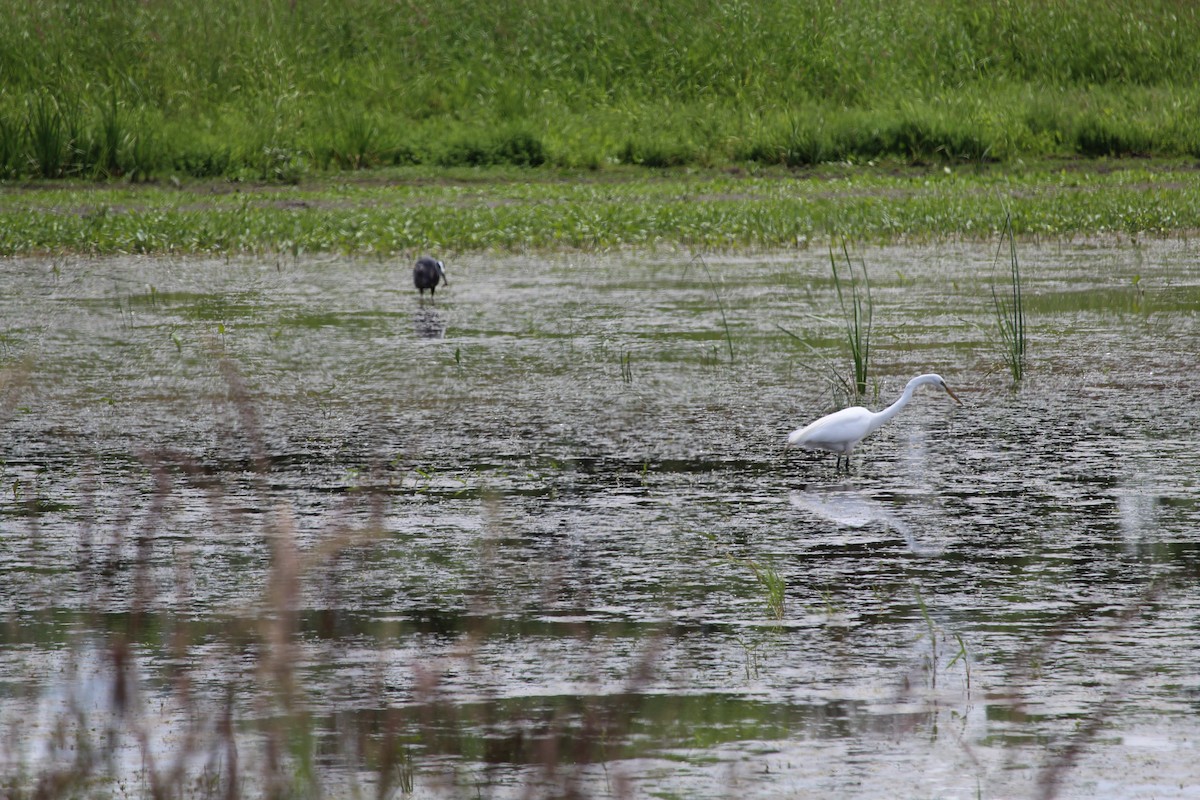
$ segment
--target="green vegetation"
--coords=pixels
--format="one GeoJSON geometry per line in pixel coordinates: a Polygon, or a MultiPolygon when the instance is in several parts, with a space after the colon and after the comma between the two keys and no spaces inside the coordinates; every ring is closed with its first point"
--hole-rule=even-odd
{"type": "Polygon", "coordinates": [[[853,396],[860,399],[866,397],[870,357],[870,340],[874,306],[871,298],[870,285],[865,262],[861,263],[862,284],[860,288],[847,247],[843,240],[842,251],[846,262],[849,290],[849,306],[843,288],[843,281],[838,272],[836,258],[831,247],[830,252],[830,263],[841,312],[844,320],[846,340],[850,353],[854,371],[853,396]]]}
{"type": "Polygon", "coordinates": [[[1015,240],[1011,228],[1011,220],[1006,220],[1005,234],[1009,244],[1010,258],[1009,286],[1004,295],[997,292],[995,286],[991,287],[995,314],[1004,349],[1005,358],[1015,383],[1020,382],[1025,372],[1026,339],[1025,320],[1021,278],[1015,240]]]}
{"type": "Polygon", "coordinates": [[[852,376],[848,378],[833,360],[823,357],[820,350],[811,343],[808,338],[777,324],[778,329],[806,349],[817,360],[816,365],[802,361],[796,362],[803,368],[820,376],[830,387],[835,404],[839,409],[853,402],[864,402],[867,394],[870,359],[870,342],[874,308],[870,290],[870,284],[865,262],[860,264],[861,280],[856,276],[847,245],[843,239],[841,249],[846,265],[845,279],[838,271],[837,259],[832,244],[829,250],[830,265],[843,325],[843,336],[850,360],[852,376]],[[849,286],[848,293],[843,290],[844,281],[849,286]]]}
{"type": "Polygon", "coordinates": [[[986,240],[1002,232],[1001,203],[1010,210],[1015,235],[1058,238],[1111,234],[1135,236],[1187,232],[1200,227],[1200,172],[1188,166],[1148,162],[1102,171],[1045,163],[1025,168],[904,169],[826,167],[800,176],[781,170],[732,175],[722,171],[651,171],[629,168],[600,172],[473,170],[428,171],[422,168],[348,174],[335,181],[306,182],[296,186],[230,184],[224,181],[190,182],[182,185],[61,183],[0,191],[0,254],[60,252],[125,253],[337,252],[386,255],[432,249],[441,252],[683,247],[701,251],[804,247],[843,235],[864,243],[961,237],[986,240]]]}
{"type": "Polygon", "coordinates": [[[266,0],[259,2],[165,0],[99,4],[73,0],[39,3],[0,0],[6,24],[0,32],[0,178],[222,177],[289,182],[313,172],[396,165],[602,168],[619,163],[656,167],[748,163],[796,166],[835,161],[976,162],[1050,156],[1200,156],[1200,9],[1170,0],[1104,3],[1024,0],[984,4],[959,0],[714,2],[710,0],[662,0],[654,3],[443,0],[422,6],[383,0],[266,0]]]}
{"type": "Polygon", "coordinates": [[[720,543],[715,535],[701,532],[699,535],[713,544],[721,558],[729,564],[749,570],[753,575],[763,593],[764,604],[769,615],[774,621],[782,621],[784,617],[786,596],[786,582],[783,577],[770,563],[761,562],[752,558],[735,556],[729,549],[720,543]]]}
{"type": "Polygon", "coordinates": [[[729,362],[731,366],[735,359],[732,335],[729,326],[724,304],[721,299],[720,293],[706,262],[701,255],[693,259],[693,263],[698,262],[704,270],[710,287],[711,288],[720,313],[729,355],[729,362]]]}
{"type": "Polygon", "coordinates": [[[269,0],[265,2],[23,3],[0,0],[6,24],[0,33],[0,254],[80,251],[97,253],[378,252],[675,247],[706,249],[794,247],[847,234],[858,241],[996,234],[998,197],[1011,208],[1015,235],[1187,232],[1200,222],[1200,179],[1189,161],[1200,154],[1200,11],[1174,3],[1004,2],[726,2],[666,0],[650,5],[597,0],[565,4],[531,0],[500,4],[445,0],[427,8],[386,1],[269,0]]]}

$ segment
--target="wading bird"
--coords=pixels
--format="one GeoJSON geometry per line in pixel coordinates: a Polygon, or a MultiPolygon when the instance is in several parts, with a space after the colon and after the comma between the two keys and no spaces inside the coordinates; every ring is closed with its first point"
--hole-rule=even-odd
{"type": "Polygon", "coordinates": [[[443,262],[428,256],[422,256],[417,261],[413,273],[413,282],[423,297],[424,289],[430,289],[432,299],[440,280],[448,286],[448,280],[446,276],[443,262]]]}
{"type": "Polygon", "coordinates": [[[838,454],[837,464],[839,468],[844,455],[849,470],[850,453],[861,440],[881,427],[900,411],[910,400],[916,388],[925,384],[934,384],[941,388],[961,406],[962,402],[938,374],[924,374],[909,380],[901,397],[882,411],[874,412],[862,406],[851,407],[826,415],[804,427],[793,431],[788,437],[786,446],[814,450],[822,450],[838,454]]]}

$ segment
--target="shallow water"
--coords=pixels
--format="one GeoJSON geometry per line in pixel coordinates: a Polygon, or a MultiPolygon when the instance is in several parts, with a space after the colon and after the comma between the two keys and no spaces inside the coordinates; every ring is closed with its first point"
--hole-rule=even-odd
{"type": "Polygon", "coordinates": [[[828,254],[808,251],[755,257],[592,256],[447,258],[451,286],[420,302],[403,264],[345,260],[9,260],[2,303],[0,571],[0,759],[6,775],[42,776],[69,761],[53,731],[110,730],[102,774],[145,781],[146,753],[201,778],[230,773],[228,741],[237,741],[247,793],[264,782],[260,751],[281,726],[309,737],[288,757],[329,795],[375,785],[382,773],[420,794],[504,796],[578,788],[589,796],[1184,797],[1197,788],[1199,589],[1200,278],[1189,243],[1139,244],[1020,245],[1030,346],[1027,379],[1014,391],[996,331],[990,288],[1008,277],[992,246],[945,245],[864,250],[874,305],[871,407],[887,404],[914,373],[939,371],[965,402],[960,409],[929,388],[854,454],[850,475],[836,473],[832,457],[782,451],[786,432],[837,406],[827,371],[848,372],[828,254]],[[783,579],[782,609],[771,605],[771,577],[783,579]]]}

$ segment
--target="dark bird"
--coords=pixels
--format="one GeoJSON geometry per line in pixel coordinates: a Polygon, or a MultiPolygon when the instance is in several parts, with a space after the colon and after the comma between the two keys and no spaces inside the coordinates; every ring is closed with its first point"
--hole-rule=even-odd
{"type": "Polygon", "coordinates": [[[429,289],[432,298],[440,281],[448,285],[448,280],[446,276],[443,262],[428,256],[422,256],[417,261],[413,273],[414,284],[423,297],[424,289],[429,289]]]}

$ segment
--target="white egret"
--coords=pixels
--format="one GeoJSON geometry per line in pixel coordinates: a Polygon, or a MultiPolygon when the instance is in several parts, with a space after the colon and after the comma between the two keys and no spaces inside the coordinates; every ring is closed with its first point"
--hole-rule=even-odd
{"type": "Polygon", "coordinates": [[[413,273],[414,284],[422,296],[425,289],[430,289],[432,299],[440,280],[448,286],[448,280],[446,276],[443,262],[428,256],[422,256],[417,261],[413,273]]]}
{"type": "Polygon", "coordinates": [[[962,402],[938,374],[923,374],[910,380],[899,399],[881,411],[873,412],[862,406],[851,407],[829,414],[791,433],[787,440],[787,446],[813,450],[822,450],[838,454],[838,467],[844,455],[849,468],[849,456],[854,447],[867,436],[877,430],[894,416],[910,401],[916,388],[925,384],[933,384],[939,386],[961,406],[962,402]]]}

